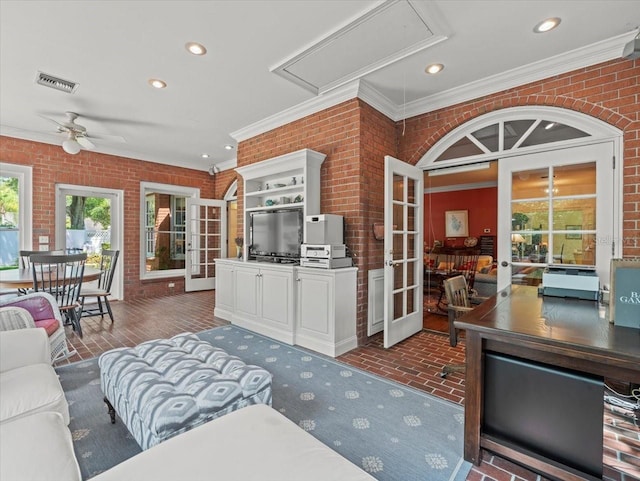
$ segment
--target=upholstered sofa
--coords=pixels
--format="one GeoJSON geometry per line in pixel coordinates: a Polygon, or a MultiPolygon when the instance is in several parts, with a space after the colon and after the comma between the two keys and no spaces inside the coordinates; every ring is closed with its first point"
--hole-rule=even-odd
{"type": "Polygon", "coordinates": [[[74,453],[71,434],[67,426],[69,422],[69,411],[67,402],[57,375],[52,367],[49,340],[44,328],[33,328],[0,332],[0,460],[0,479],[25,481],[36,480],[51,480],[80,481],[81,475],[74,453]]]}
{"type": "MultiPolygon", "coordinates": [[[[286,481],[373,481],[373,477],[340,455],[265,403],[242,408],[171,438],[94,477],[92,481],[130,480],[143,481],[220,479],[227,481],[275,480],[286,481]]],[[[45,331],[38,328],[0,332],[0,477],[1,481],[61,481],[79,481],[81,476],[68,427],[69,415],[67,402],[55,372],[50,363],[49,345],[45,331]]]]}

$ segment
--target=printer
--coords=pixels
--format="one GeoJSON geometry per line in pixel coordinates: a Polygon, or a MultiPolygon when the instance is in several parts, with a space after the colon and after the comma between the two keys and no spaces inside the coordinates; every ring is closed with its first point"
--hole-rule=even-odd
{"type": "Polygon", "coordinates": [[[542,294],[546,296],[563,297],[575,298],[589,300],[598,300],[599,292],[599,278],[594,267],[580,266],[561,264],[551,264],[543,271],[542,288],[542,294]]]}

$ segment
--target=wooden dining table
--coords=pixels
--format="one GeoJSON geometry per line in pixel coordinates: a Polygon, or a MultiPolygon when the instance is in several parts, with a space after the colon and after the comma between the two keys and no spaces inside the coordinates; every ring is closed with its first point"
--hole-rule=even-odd
{"type": "MultiPolygon", "coordinates": [[[[0,272],[0,288],[7,289],[27,289],[33,287],[33,273],[31,268],[19,268],[21,269],[4,270],[0,272]]],[[[90,266],[85,266],[83,276],[83,282],[89,282],[98,279],[101,274],[101,270],[90,266]]]]}

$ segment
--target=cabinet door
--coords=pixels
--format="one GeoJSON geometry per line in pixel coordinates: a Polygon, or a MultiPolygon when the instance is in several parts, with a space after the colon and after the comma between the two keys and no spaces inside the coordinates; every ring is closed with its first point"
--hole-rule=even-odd
{"type": "Polygon", "coordinates": [[[273,324],[275,327],[288,329],[288,331],[293,329],[293,275],[291,271],[287,272],[262,268],[260,270],[261,291],[260,302],[260,313],[263,322],[273,324]]]}
{"type": "Polygon", "coordinates": [[[298,292],[298,320],[297,327],[300,332],[329,340],[333,337],[334,314],[333,313],[334,297],[333,279],[331,276],[311,274],[299,271],[297,276],[298,292]]]}
{"type": "Polygon", "coordinates": [[[234,270],[232,264],[220,263],[216,262],[215,295],[215,305],[216,315],[228,320],[228,316],[233,312],[234,306],[234,270]]]}
{"type": "Polygon", "coordinates": [[[260,269],[251,267],[237,266],[235,269],[235,280],[234,284],[235,298],[235,310],[236,314],[246,319],[256,320],[259,316],[259,291],[260,269]]]}

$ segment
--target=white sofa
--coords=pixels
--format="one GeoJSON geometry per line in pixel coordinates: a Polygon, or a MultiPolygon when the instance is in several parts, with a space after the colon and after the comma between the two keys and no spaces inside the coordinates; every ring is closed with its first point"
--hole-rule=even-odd
{"type": "Polygon", "coordinates": [[[69,411],[67,402],[57,375],[51,365],[50,343],[44,328],[32,328],[0,332],[0,460],[0,479],[4,481],[58,480],[81,481],[80,470],[74,454],[71,434],[67,426],[69,422],[69,411]]]}
{"type": "MultiPolygon", "coordinates": [[[[230,481],[373,481],[373,477],[322,443],[271,407],[261,404],[242,408],[165,441],[94,477],[92,481],[151,480],[155,481],[187,479],[191,481],[217,479],[230,481]]],[[[49,344],[44,329],[37,328],[0,332],[0,407],[2,414],[0,425],[0,481],[79,481],[81,477],[68,426],[68,406],[55,372],[50,364],[49,344]]]]}

